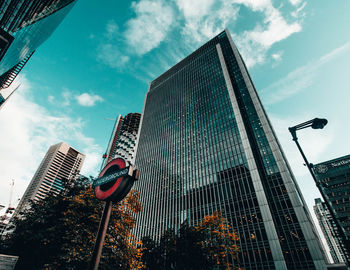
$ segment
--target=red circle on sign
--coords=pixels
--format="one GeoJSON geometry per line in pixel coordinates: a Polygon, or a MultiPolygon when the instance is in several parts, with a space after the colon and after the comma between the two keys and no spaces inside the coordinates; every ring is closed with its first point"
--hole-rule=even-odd
{"type": "MultiPolygon", "coordinates": [[[[112,196],[115,191],[116,191],[124,177],[119,177],[115,182],[108,190],[104,191],[100,188],[102,187],[100,186],[95,187],[95,195],[97,199],[101,200],[105,200],[112,196]]],[[[100,178],[101,177],[107,172],[107,170],[113,166],[118,166],[120,170],[126,167],[126,163],[124,159],[120,158],[118,158],[113,160],[109,163],[107,165],[101,172],[98,177],[100,178]]]]}

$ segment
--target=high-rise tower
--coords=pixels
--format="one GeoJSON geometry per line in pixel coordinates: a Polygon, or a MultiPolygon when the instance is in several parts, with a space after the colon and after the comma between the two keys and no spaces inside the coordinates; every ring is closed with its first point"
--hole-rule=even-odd
{"type": "Polygon", "coordinates": [[[330,251],[331,256],[334,262],[334,263],[338,263],[345,262],[345,256],[342,251],[338,237],[337,228],[327,206],[320,198],[315,199],[314,211],[319,223],[321,229],[323,233],[330,251]]]}
{"type": "Polygon", "coordinates": [[[140,122],[141,114],[137,113],[130,113],[124,117],[120,116],[119,117],[115,127],[114,135],[109,148],[109,154],[107,160],[109,161],[117,157],[122,157],[129,162],[133,162],[135,155],[135,148],[139,126],[140,122]]]}
{"type": "Polygon", "coordinates": [[[0,94],[2,89],[7,88],[13,81],[35,51],[53,32],[75,4],[76,0],[32,0],[28,1],[9,0],[5,1],[0,1],[0,94]]]}
{"type": "Polygon", "coordinates": [[[78,175],[82,167],[85,157],[86,156],[63,142],[50,147],[36,172],[32,179],[15,211],[15,215],[24,210],[30,200],[39,200],[44,198],[49,194],[58,194],[64,188],[62,180],[74,180],[78,175]]]}
{"type": "Polygon", "coordinates": [[[240,258],[241,266],[247,269],[326,269],[324,253],[304,200],[263,107],[244,63],[227,30],[218,35],[180,62],[150,83],[146,97],[141,122],[137,153],[135,162],[141,173],[140,178],[135,185],[139,192],[144,211],[137,217],[136,232],[137,237],[148,236],[158,239],[164,230],[171,228],[176,229],[185,221],[192,225],[198,224],[204,216],[216,210],[220,210],[240,237],[239,244],[241,248],[240,258]]]}
{"type": "Polygon", "coordinates": [[[105,159],[102,165],[103,168],[107,163],[115,158],[120,157],[124,158],[127,162],[134,163],[136,141],[140,122],[141,114],[137,113],[130,113],[124,117],[120,115],[115,122],[115,123],[108,146],[106,153],[104,156],[105,159]]]}
{"type": "Polygon", "coordinates": [[[324,197],[331,209],[327,209],[328,211],[333,210],[333,218],[335,218],[338,224],[337,229],[335,227],[335,236],[342,247],[343,254],[348,264],[350,263],[350,154],[345,156],[320,163],[313,166],[313,171],[319,184],[319,188],[323,191],[324,197]],[[343,232],[339,231],[340,228],[343,232]]]}

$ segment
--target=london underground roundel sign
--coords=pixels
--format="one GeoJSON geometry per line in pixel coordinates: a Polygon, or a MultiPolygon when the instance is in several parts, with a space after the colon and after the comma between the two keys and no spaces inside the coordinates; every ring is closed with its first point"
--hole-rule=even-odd
{"type": "Polygon", "coordinates": [[[121,158],[116,158],[108,163],[100,173],[98,178],[94,181],[93,185],[95,193],[96,198],[100,200],[117,202],[122,200],[129,192],[133,184],[136,179],[135,175],[137,175],[136,170],[134,171],[133,166],[129,166],[128,162],[121,158]]]}

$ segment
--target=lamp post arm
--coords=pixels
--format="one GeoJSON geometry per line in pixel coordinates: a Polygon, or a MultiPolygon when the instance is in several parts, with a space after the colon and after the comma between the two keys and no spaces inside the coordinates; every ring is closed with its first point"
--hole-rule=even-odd
{"type": "Polygon", "coordinates": [[[313,119],[302,123],[295,126],[293,127],[296,128],[296,130],[298,130],[309,127],[311,126],[315,119],[313,119]]]}
{"type": "Polygon", "coordinates": [[[310,120],[302,123],[295,126],[291,127],[288,128],[290,132],[292,135],[294,141],[297,141],[296,131],[299,130],[310,127],[312,127],[314,122],[319,118],[315,118],[315,119],[310,120]]]}
{"type": "Polygon", "coordinates": [[[296,136],[295,134],[295,140],[293,136],[293,139],[295,142],[299,151],[301,154],[305,163],[305,164],[307,167],[317,187],[321,186],[320,185],[318,181],[317,182],[316,177],[312,169],[312,167],[308,161],[300,145],[296,136]]]}

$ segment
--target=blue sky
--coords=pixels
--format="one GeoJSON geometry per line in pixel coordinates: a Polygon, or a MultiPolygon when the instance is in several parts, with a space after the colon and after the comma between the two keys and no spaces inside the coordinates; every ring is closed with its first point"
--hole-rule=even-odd
{"type": "Polygon", "coordinates": [[[350,153],[348,135],[350,128],[345,125],[348,121],[350,93],[350,39],[349,35],[350,17],[350,2],[346,0],[329,1],[325,0],[312,1],[296,0],[275,1],[265,0],[180,0],[98,1],[79,1],[51,37],[37,50],[14,84],[21,86],[0,112],[1,139],[0,154],[1,163],[0,204],[8,204],[8,192],[11,179],[15,179],[14,201],[21,196],[49,146],[64,140],[88,156],[82,172],[88,175],[96,175],[113,126],[113,121],[104,119],[133,112],[141,112],[148,83],[225,28],[229,29],[249,68],[250,73],[284,149],[310,206],[317,193],[287,130],[289,126],[317,117],[326,117],[330,122],[323,131],[307,130],[299,132],[300,141],[311,161],[315,163],[350,153]]]}

